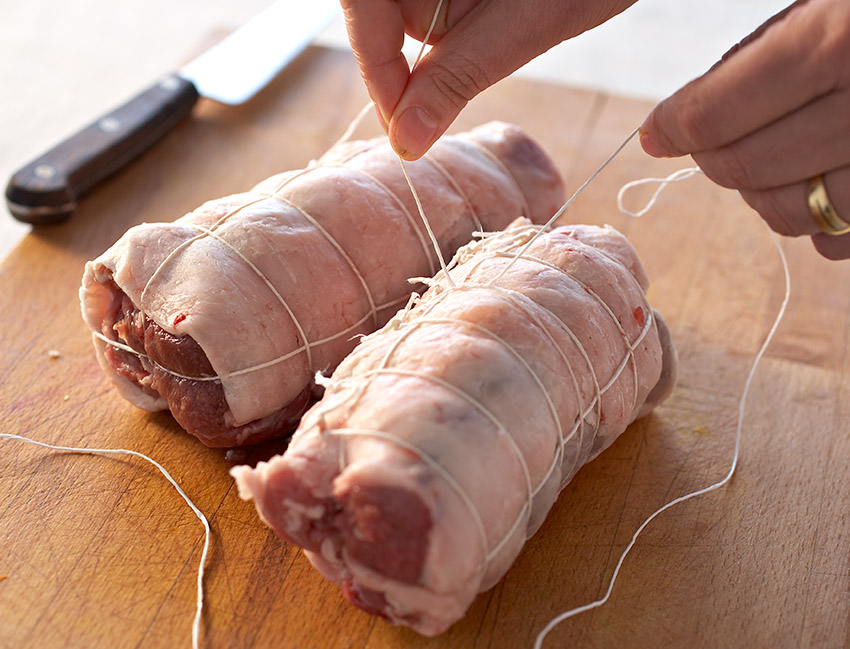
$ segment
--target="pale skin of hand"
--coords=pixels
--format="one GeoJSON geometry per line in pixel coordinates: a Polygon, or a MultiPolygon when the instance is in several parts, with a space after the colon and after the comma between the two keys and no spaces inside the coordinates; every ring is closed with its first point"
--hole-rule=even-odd
{"type": "Polygon", "coordinates": [[[437,0],[341,0],[350,41],[368,90],[395,150],[407,160],[419,159],[451,124],[466,104],[477,94],[553,46],[599,24],[633,4],[634,0],[445,0],[430,38],[434,48],[423,57],[412,73],[401,51],[405,32],[421,41],[425,37],[437,6],[437,0]]]}
{"type": "Polygon", "coordinates": [[[818,252],[831,259],[850,258],[850,235],[832,236],[823,234],[812,217],[806,199],[809,178],[823,173],[827,191],[838,215],[850,221],[850,65],[850,4],[845,0],[810,0],[798,3],[710,71],[656,106],[642,126],[641,142],[647,153],[657,156],[691,155],[708,177],[723,186],[739,190],[741,195],[777,233],[792,236],[810,235],[818,252]]]}
{"type": "MultiPolygon", "coordinates": [[[[646,152],[656,157],[691,155],[709,178],[723,186],[736,189],[777,233],[793,236],[810,236],[818,252],[831,259],[850,258],[850,235],[830,236],[822,233],[811,215],[806,198],[809,178],[823,172],[828,193],[838,215],[850,222],[850,64],[850,3],[846,0],[801,0],[743,41],[724,61],[659,104],[641,126],[641,144],[646,152]]],[[[430,40],[435,45],[411,74],[401,51],[405,31],[416,39],[425,37],[437,0],[341,0],[352,45],[365,82],[395,149],[407,160],[420,158],[474,96],[556,44],[598,25],[630,6],[634,0],[446,0],[430,40]]]]}

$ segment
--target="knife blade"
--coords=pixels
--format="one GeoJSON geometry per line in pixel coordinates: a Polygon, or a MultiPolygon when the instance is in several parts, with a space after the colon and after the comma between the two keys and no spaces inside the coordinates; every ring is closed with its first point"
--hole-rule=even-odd
{"type": "Polygon", "coordinates": [[[231,106],[247,102],[297,56],[342,11],[338,0],[278,0],[243,26],[175,72],[166,75],[125,103],[100,117],[12,174],[5,193],[8,210],[17,220],[36,225],[56,224],[66,221],[76,210],[78,198],[95,185],[133,160],[160,139],[190,113],[200,95],[231,106]]]}

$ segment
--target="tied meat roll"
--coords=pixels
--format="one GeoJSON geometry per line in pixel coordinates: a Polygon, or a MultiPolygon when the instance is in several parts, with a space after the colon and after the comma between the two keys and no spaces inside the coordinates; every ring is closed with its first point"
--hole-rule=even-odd
{"type": "Polygon", "coordinates": [[[414,299],[379,331],[363,339],[326,382],[325,396],[306,413],[286,452],[254,467],[241,466],[231,469],[243,498],[253,500],[261,518],[285,539],[301,546],[320,573],[342,586],[344,596],[356,606],[429,636],[441,633],[464,614],[477,593],[493,586],[506,572],[527,539],[539,528],[561,490],[580,468],[608,447],[634,419],[647,413],[671,392],[676,376],[676,355],[663,319],[646,304],[647,278],[631,244],[612,227],[564,226],[542,233],[518,259],[513,259],[540,228],[523,219],[510,229],[461,248],[450,272],[454,287],[441,272],[420,299],[414,299]]]}
{"type": "MultiPolygon", "coordinates": [[[[340,144],[305,169],[284,173],[261,182],[249,192],[211,201],[172,223],[143,224],[129,230],[114,246],[86,266],[80,295],[84,320],[90,325],[99,362],[123,395],[137,406],[151,410],[170,409],[178,423],[208,446],[225,447],[254,443],[291,432],[309,404],[314,373],[329,371],[354,347],[359,336],[377,330],[402,306],[412,290],[407,278],[433,274],[439,265],[399,162],[384,138],[340,144]]],[[[516,126],[493,122],[465,134],[443,138],[424,159],[407,167],[444,256],[449,257],[477,231],[502,228],[520,214],[542,223],[563,202],[563,181],[545,152],[516,126]]]]}

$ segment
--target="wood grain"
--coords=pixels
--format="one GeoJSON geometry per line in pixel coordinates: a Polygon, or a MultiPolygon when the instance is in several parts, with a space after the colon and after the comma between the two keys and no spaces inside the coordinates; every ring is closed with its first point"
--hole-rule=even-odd
{"type": "MultiPolygon", "coordinates": [[[[681,353],[681,383],[667,404],[631,427],[608,451],[578,474],[501,583],[477,598],[466,617],[442,636],[429,640],[369,617],[345,604],[337,588],[318,576],[299,550],[282,542],[258,521],[252,505],[238,500],[222,451],[207,449],[182,432],[168,415],[140,412],[119,398],[97,367],[76,294],[84,262],[100,253],[134,223],[174,219],[207,199],[244,189],[272,173],[300,167],[332,145],[366,100],[353,60],[345,53],[313,47],[250,105],[229,109],[205,102],[165,140],[82,201],[72,223],[32,232],[1,266],[0,391],[3,431],[65,445],[132,448],[160,460],[211,520],[213,532],[202,639],[204,647],[388,648],[528,648],[550,617],[603,595],[618,556],[645,517],[670,499],[717,480],[729,469],[738,403],[747,370],[782,299],[781,265],[765,227],[737,196],[699,177],[668,189],[652,212],[638,221],[620,215],[614,198],[621,184],[639,177],[666,175],[689,161],[647,159],[634,143],[580,196],[566,217],[572,222],[611,223],[625,231],[639,249],[652,281],[650,300],[665,314],[681,353]]],[[[787,317],[757,376],[744,423],[741,465],[731,485],[666,512],[649,526],[628,558],[608,604],[563,623],[548,638],[545,647],[788,647],[838,648],[850,645],[850,541],[848,460],[850,456],[849,265],[824,261],[805,240],[785,240],[794,286],[787,317]]],[[[188,646],[203,528],[154,468],[135,459],[58,453],[0,439],[0,648],[188,646]]],[[[490,119],[513,121],[544,143],[574,190],[641,120],[650,107],[636,101],[509,78],[474,101],[455,127],[460,130],[490,119]]],[[[645,194],[638,190],[626,200],[638,204],[645,194]]]]}

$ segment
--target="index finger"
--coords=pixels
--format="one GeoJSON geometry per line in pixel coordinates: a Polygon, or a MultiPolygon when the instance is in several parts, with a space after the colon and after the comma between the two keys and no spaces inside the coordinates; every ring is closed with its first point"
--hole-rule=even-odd
{"type": "Polygon", "coordinates": [[[656,106],[641,127],[641,143],[650,156],[674,156],[716,149],[729,144],[790,113],[834,88],[836,71],[825,59],[826,45],[824,35],[830,32],[830,23],[841,19],[832,14],[847,10],[840,6],[845,0],[812,0],[794,5],[780,20],[776,20],[724,61],[656,106]]]}
{"type": "Polygon", "coordinates": [[[403,17],[399,3],[394,0],[340,0],[344,12],[346,26],[351,46],[371,99],[376,105],[385,125],[389,122],[392,113],[405,88],[410,72],[407,61],[402,53],[405,32],[403,17]]]}

